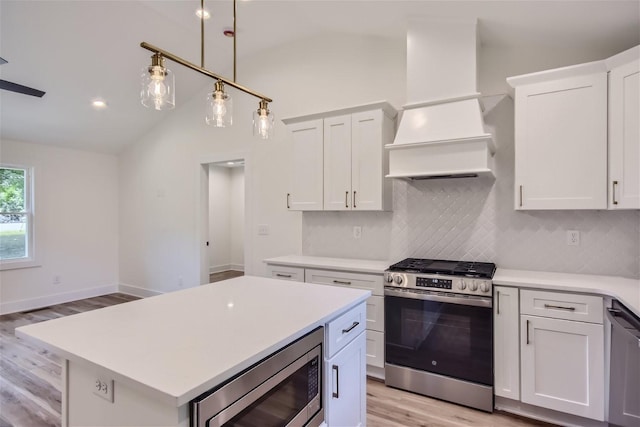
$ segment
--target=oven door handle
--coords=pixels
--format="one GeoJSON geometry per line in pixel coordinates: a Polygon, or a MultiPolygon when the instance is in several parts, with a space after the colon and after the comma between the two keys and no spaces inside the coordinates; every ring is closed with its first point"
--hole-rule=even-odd
{"type": "Polygon", "coordinates": [[[426,294],[418,292],[404,291],[392,289],[385,287],[384,292],[384,296],[390,296],[413,299],[448,303],[472,306],[485,307],[492,308],[492,298],[469,298],[453,296],[445,296],[426,294]]]}

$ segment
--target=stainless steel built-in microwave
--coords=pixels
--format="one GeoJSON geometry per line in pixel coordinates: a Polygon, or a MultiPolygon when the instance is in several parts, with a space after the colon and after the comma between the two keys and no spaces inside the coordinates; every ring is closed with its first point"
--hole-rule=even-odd
{"type": "Polygon", "coordinates": [[[322,346],[324,329],[320,327],[268,357],[222,385],[191,401],[191,427],[253,427],[296,427],[300,426],[317,427],[324,421],[324,411],[322,399],[322,346]]]}

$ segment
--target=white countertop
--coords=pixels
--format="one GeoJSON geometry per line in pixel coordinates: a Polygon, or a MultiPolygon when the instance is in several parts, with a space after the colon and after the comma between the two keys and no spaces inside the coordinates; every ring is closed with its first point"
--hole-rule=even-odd
{"type": "Polygon", "coordinates": [[[376,274],[382,274],[393,262],[388,261],[339,258],[320,257],[297,255],[289,255],[265,259],[264,262],[268,264],[282,265],[307,268],[314,268],[376,274]]]}
{"type": "Polygon", "coordinates": [[[17,328],[16,333],[19,337],[43,344],[64,358],[80,363],[90,362],[109,370],[116,381],[123,381],[170,404],[180,406],[279,349],[365,300],[370,295],[370,291],[246,276],[83,313],[17,328]]]}
{"type": "Polygon", "coordinates": [[[611,276],[603,276],[546,272],[502,269],[498,268],[493,278],[493,285],[500,285],[573,292],[593,293],[608,296],[618,300],[640,317],[640,280],[611,276]]]}

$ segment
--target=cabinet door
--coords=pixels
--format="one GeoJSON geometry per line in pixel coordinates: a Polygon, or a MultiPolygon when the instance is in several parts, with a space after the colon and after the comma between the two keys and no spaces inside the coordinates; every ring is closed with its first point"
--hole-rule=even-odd
{"type": "Polygon", "coordinates": [[[604,342],[602,325],[524,315],[521,318],[521,400],[525,403],[602,421],[604,420],[604,342]]]}
{"type": "Polygon", "coordinates": [[[516,209],[606,209],[607,205],[607,96],[607,74],[603,72],[547,82],[524,85],[516,89],[515,143],[515,193],[516,209]]]}
{"type": "Polygon", "coordinates": [[[384,369],[384,334],[385,333],[371,330],[366,330],[366,354],[367,360],[366,362],[368,366],[372,366],[384,369]]]}
{"type": "Polygon", "coordinates": [[[353,427],[366,425],[366,334],[363,332],[348,345],[326,362],[325,376],[326,380],[325,395],[326,410],[325,419],[329,427],[353,427]]]}
{"type": "Polygon", "coordinates": [[[351,115],[345,115],[324,119],[324,210],[350,210],[352,205],[351,182],[351,161],[352,157],[351,148],[351,115]]]}
{"type": "Polygon", "coordinates": [[[609,171],[610,185],[609,208],[614,209],[640,209],[640,61],[637,60],[609,71],[609,171]]]}
{"type": "Polygon", "coordinates": [[[373,111],[357,113],[352,115],[352,154],[351,173],[353,210],[382,210],[384,178],[383,163],[383,138],[382,131],[383,113],[381,109],[373,111]]]}
{"type": "Polygon", "coordinates": [[[520,401],[520,358],[519,349],[520,345],[519,334],[519,290],[515,288],[496,286],[494,290],[494,373],[494,390],[495,395],[520,401]]]}
{"type": "Polygon", "coordinates": [[[291,184],[291,191],[287,196],[287,207],[291,210],[323,210],[323,120],[311,120],[311,121],[292,124],[288,126],[293,135],[293,158],[291,184]]]}

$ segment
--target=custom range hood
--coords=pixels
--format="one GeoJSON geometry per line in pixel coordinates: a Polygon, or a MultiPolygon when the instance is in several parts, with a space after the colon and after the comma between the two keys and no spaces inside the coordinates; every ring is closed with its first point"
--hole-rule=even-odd
{"type": "Polygon", "coordinates": [[[407,35],[407,100],[394,142],[385,146],[389,153],[389,178],[422,179],[493,176],[493,158],[495,147],[491,134],[485,132],[477,84],[477,21],[451,22],[439,21],[410,21],[407,35]]]}

